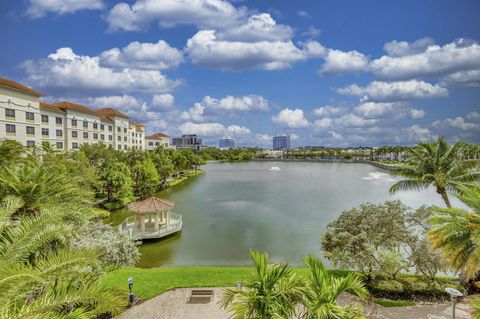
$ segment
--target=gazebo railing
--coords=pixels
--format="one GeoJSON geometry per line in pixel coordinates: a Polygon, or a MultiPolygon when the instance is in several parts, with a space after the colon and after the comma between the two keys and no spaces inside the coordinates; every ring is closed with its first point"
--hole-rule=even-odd
{"type": "Polygon", "coordinates": [[[170,221],[168,224],[160,225],[157,230],[153,227],[146,227],[143,231],[135,222],[135,217],[131,216],[125,219],[118,227],[119,231],[123,232],[128,234],[130,238],[142,239],[155,238],[160,238],[176,232],[180,231],[182,227],[182,215],[174,213],[170,213],[170,221]]]}

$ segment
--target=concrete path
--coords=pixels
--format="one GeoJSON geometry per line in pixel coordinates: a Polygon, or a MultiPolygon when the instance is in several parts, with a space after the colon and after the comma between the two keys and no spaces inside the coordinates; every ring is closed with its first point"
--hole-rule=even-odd
{"type": "MultiPolygon", "coordinates": [[[[229,319],[229,313],[222,309],[217,303],[222,293],[223,288],[206,288],[214,290],[215,296],[212,302],[205,304],[187,304],[186,302],[190,294],[191,288],[181,288],[172,290],[131,308],[118,317],[118,319],[229,319]]],[[[376,316],[369,316],[368,319],[451,319],[451,306],[448,304],[434,304],[432,305],[423,305],[408,307],[403,307],[385,308],[376,304],[376,316]]],[[[456,319],[471,319],[469,306],[464,304],[457,304],[456,319]]],[[[348,296],[339,301],[342,304],[351,300],[348,296]]],[[[371,310],[366,311],[368,314],[371,310]]]]}

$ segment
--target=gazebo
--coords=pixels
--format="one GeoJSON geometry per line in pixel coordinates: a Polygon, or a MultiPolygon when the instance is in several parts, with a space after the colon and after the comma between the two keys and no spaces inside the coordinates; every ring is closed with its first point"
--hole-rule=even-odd
{"type": "Polygon", "coordinates": [[[175,206],[174,202],[167,200],[154,197],[151,197],[146,199],[129,204],[127,208],[136,215],[126,219],[119,227],[120,231],[128,233],[131,238],[143,239],[154,238],[160,238],[176,232],[180,231],[182,226],[182,220],[181,215],[170,212],[175,206]]]}

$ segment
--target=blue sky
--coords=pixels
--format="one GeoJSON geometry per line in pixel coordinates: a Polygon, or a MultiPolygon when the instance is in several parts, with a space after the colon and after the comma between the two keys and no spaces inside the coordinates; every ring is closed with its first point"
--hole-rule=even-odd
{"type": "Polygon", "coordinates": [[[403,1],[363,0],[234,1],[216,0],[34,0],[15,1],[0,2],[0,39],[5,45],[0,54],[0,75],[29,85],[47,94],[45,101],[69,100],[95,108],[114,107],[145,123],[150,133],[161,131],[171,135],[197,133],[213,146],[223,137],[234,137],[238,145],[269,146],[273,135],[291,134],[293,146],[316,145],[344,146],[413,144],[440,134],[452,141],[463,140],[480,143],[480,25],[478,21],[479,1],[461,0],[403,1]]]}

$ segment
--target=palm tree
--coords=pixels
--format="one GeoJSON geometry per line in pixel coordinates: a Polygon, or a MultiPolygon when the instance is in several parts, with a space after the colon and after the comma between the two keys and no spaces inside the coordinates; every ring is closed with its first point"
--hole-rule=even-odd
{"type": "Polygon", "coordinates": [[[480,170],[472,170],[479,161],[467,160],[462,159],[464,143],[458,142],[452,146],[447,143],[443,137],[439,137],[435,143],[422,142],[415,148],[409,149],[409,165],[393,172],[396,174],[407,178],[397,182],[390,187],[390,193],[393,194],[400,190],[416,190],[425,189],[430,186],[434,186],[438,194],[440,194],[447,207],[451,207],[450,201],[447,192],[458,192],[459,186],[472,185],[480,178],[480,170]]]}
{"type": "Polygon", "coordinates": [[[295,314],[295,307],[299,302],[304,291],[303,286],[303,281],[292,273],[290,268],[285,264],[268,264],[268,254],[255,251],[250,251],[251,257],[255,265],[255,271],[250,277],[246,283],[247,289],[230,288],[225,289],[223,298],[220,302],[222,307],[233,313],[232,318],[237,319],[258,319],[281,318],[289,318],[295,314]]]}
{"type": "Polygon", "coordinates": [[[365,318],[360,308],[356,308],[348,305],[344,307],[340,306],[336,302],[341,293],[346,292],[350,293],[361,298],[365,298],[368,294],[368,292],[359,276],[355,274],[351,273],[344,277],[335,277],[328,273],[321,262],[317,257],[311,255],[304,258],[304,262],[310,272],[309,280],[307,282],[307,288],[303,297],[304,313],[302,318],[309,319],[344,319],[365,318]]]}
{"type": "Polygon", "coordinates": [[[13,140],[5,140],[0,142],[0,168],[8,166],[15,163],[21,162],[25,160],[26,151],[25,147],[18,142],[13,140]]]}
{"type": "Polygon", "coordinates": [[[56,213],[45,209],[42,214],[34,215],[18,215],[17,211],[24,206],[20,198],[7,196],[0,207],[0,289],[2,293],[2,301],[0,305],[0,318],[18,319],[23,318],[35,319],[52,318],[91,318],[107,313],[114,315],[119,313],[125,304],[119,291],[104,288],[99,285],[99,272],[94,269],[100,269],[101,265],[95,252],[84,250],[73,251],[67,248],[53,249],[51,245],[53,241],[63,241],[71,230],[71,226],[62,222],[56,213]]]}
{"type": "Polygon", "coordinates": [[[428,235],[432,240],[433,248],[441,248],[443,256],[455,270],[460,270],[464,272],[466,279],[474,278],[480,271],[480,185],[469,188],[465,187],[461,187],[458,197],[470,210],[458,208],[438,208],[433,210],[434,215],[428,219],[432,227],[428,235]]]}
{"type": "Polygon", "coordinates": [[[75,222],[81,223],[98,215],[98,211],[87,205],[92,199],[92,193],[87,189],[81,188],[78,178],[64,173],[50,166],[44,166],[36,160],[27,165],[23,165],[14,167],[8,167],[0,170],[0,198],[10,195],[16,196],[22,199],[23,206],[19,211],[23,213],[34,214],[40,212],[42,208],[56,208],[61,207],[65,218],[75,222]]]}

